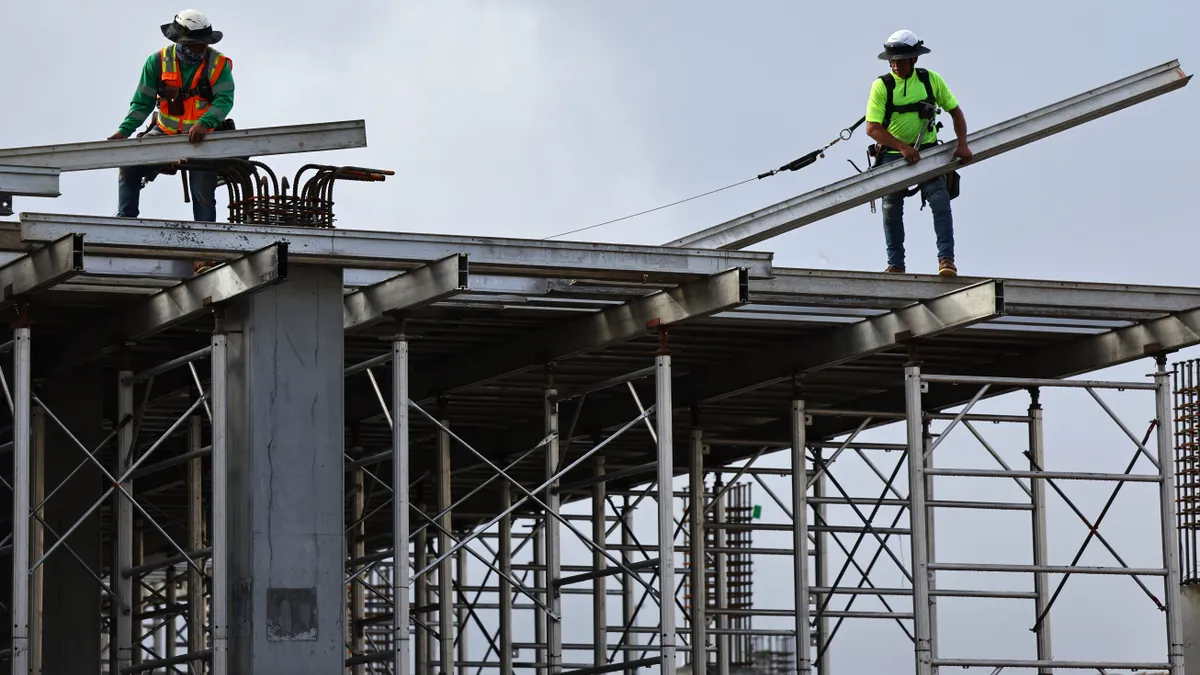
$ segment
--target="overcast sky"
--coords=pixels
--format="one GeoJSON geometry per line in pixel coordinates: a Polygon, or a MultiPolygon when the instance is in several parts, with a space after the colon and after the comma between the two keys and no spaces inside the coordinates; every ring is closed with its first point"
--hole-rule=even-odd
{"type": "MultiPolygon", "coordinates": [[[[397,175],[384,184],[338,186],[339,227],[540,238],[631,213],[754,176],[822,145],[862,115],[871,80],[886,68],[876,57],[886,36],[901,27],[916,31],[934,51],[920,63],[943,74],[975,130],[1178,57],[1189,74],[1200,64],[1200,3],[1184,0],[1132,3],[1080,0],[905,4],[866,0],[860,3],[559,1],[239,2],[214,0],[200,7],[226,35],[219,48],[236,62],[237,102],[232,116],[241,128],[362,118],[367,122],[369,149],[267,160],[285,172],[311,159],[393,169],[397,175]]],[[[1198,84],[966,169],[962,197],[953,203],[961,274],[1195,286],[1196,217],[1198,84]]],[[[122,120],[145,57],[165,43],[157,27],[183,7],[147,0],[110,3],[45,1],[10,8],[5,39],[7,103],[0,110],[0,147],[105,139],[122,120]]],[[[1054,616],[1057,657],[1162,659],[1161,616],[1129,579],[1071,580],[1054,616]]],[[[659,244],[845,177],[862,157],[867,138],[861,130],[816,165],[635,220],[582,233],[574,239],[659,244]]],[[[783,266],[877,271],[885,264],[880,218],[861,207],[758,245],[783,266]]],[[[1122,471],[1131,446],[1085,395],[1047,398],[1050,465],[1084,470],[1102,450],[1106,468],[1122,471]]],[[[963,610],[943,623],[943,654],[1032,658],[1027,601],[964,601],[963,610]]],[[[856,674],[912,663],[894,622],[847,622],[834,649],[838,673],[856,674]]],[[[998,535],[1028,522],[1018,516],[969,514],[939,529],[939,557],[979,555],[986,544],[998,547],[989,560],[1026,560],[1027,540],[998,535]]],[[[116,208],[116,171],[64,175],[59,200],[21,200],[16,209],[112,215],[116,208]]],[[[1152,491],[1130,489],[1121,500],[1149,520],[1114,520],[1114,544],[1125,543],[1130,564],[1157,565],[1152,491]]],[[[911,272],[936,269],[930,216],[909,204],[908,257],[911,272]]],[[[145,217],[189,218],[177,178],[153,184],[142,197],[145,217]]],[[[1084,532],[1071,512],[1056,508],[1053,553],[1066,565],[1084,532]]],[[[1128,423],[1140,436],[1154,410],[1141,398],[1128,423]]],[[[755,573],[787,584],[788,564],[764,561],[755,573]]],[[[587,614],[583,611],[566,638],[587,639],[587,614]]],[[[1141,362],[1105,376],[1140,377],[1151,365],[1141,362]]],[[[1092,518],[1107,495],[1088,495],[1081,507],[1092,518]]],[[[989,409],[1021,410],[1026,403],[1015,399],[989,409]]],[[[859,495],[878,489],[864,473],[859,495]]]]}

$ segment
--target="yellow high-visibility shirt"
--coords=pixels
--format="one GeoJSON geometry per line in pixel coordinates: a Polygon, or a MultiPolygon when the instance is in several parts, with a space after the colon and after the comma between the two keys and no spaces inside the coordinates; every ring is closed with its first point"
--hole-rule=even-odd
{"type": "MultiPolygon", "coordinates": [[[[893,75],[896,81],[893,93],[893,104],[898,106],[921,101],[925,99],[927,95],[924,84],[920,81],[915,70],[906,80],[893,75]]],[[[903,142],[912,144],[921,126],[921,120],[917,112],[904,113],[894,112],[888,127],[888,131],[903,142]]],[[[866,110],[866,122],[883,123],[888,92],[882,80],[876,77],[872,84],[866,110]]],[[[929,78],[935,101],[942,110],[948,112],[958,107],[958,103],[941,76],[929,69],[929,78]]],[[[934,143],[937,138],[937,130],[931,127],[924,136],[923,143],[934,143]]]]}

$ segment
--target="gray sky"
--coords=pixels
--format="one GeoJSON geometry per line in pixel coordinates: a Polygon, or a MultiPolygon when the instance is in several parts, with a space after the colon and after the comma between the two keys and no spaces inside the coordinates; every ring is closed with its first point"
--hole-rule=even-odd
{"type": "MultiPolygon", "coordinates": [[[[369,149],[267,160],[284,172],[310,160],[393,168],[398,174],[386,183],[338,187],[340,227],[540,238],[632,213],[756,175],[822,145],[862,115],[871,79],[885,70],[876,56],[886,35],[902,27],[916,31],[934,51],[920,63],[941,73],[963,106],[971,129],[978,129],[1178,57],[1189,74],[1200,64],[1200,4],[1179,0],[1131,4],[1106,1],[899,4],[867,0],[855,4],[781,2],[465,2],[212,2],[199,6],[227,36],[219,47],[236,62],[237,103],[232,115],[241,128],[366,118],[369,149]]],[[[963,196],[954,202],[959,269],[964,274],[1138,283],[1195,285],[1194,250],[1200,242],[1193,205],[1200,143],[1193,129],[1200,97],[1195,85],[964,170],[963,196]]],[[[0,113],[0,147],[105,139],[122,119],[144,58],[164,43],[158,29],[179,7],[143,0],[111,5],[78,1],[25,3],[11,12],[5,44],[14,67],[4,78],[10,102],[0,113]]],[[[1128,579],[1075,580],[1071,579],[1054,615],[1058,658],[1162,658],[1161,617],[1128,579]]],[[[850,157],[860,164],[867,138],[861,131],[815,166],[642,218],[577,235],[587,240],[658,244],[845,177],[850,157]]],[[[754,247],[775,252],[777,265],[855,270],[883,269],[880,217],[861,207],[754,247]]],[[[1123,470],[1129,444],[1085,395],[1047,395],[1047,434],[1051,467],[1123,470]]],[[[1027,601],[943,601],[943,654],[1033,658],[1027,601]]],[[[1021,514],[956,514],[939,523],[939,558],[1023,561],[1028,554],[1021,514]]],[[[865,673],[912,661],[895,623],[851,621],[844,626],[833,651],[838,673],[865,673]]],[[[18,210],[113,214],[116,206],[116,171],[64,175],[62,198],[18,202],[18,210]]],[[[1155,565],[1158,548],[1151,491],[1130,489],[1116,504],[1133,509],[1134,518],[1112,521],[1114,542],[1132,565],[1155,565]]],[[[936,267],[930,215],[908,209],[909,270],[930,272],[936,267]]],[[[167,179],[143,193],[145,217],[191,217],[176,180],[167,179]]],[[[1051,549],[1058,563],[1067,564],[1084,531],[1070,512],[1056,507],[1051,549]]],[[[777,602],[790,565],[766,560],[756,568],[764,603],[777,602]]],[[[877,489],[872,477],[848,463],[846,484],[863,496],[877,489]]],[[[1128,424],[1139,436],[1153,412],[1147,399],[1136,399],[1128,424]]],[[[588,614],[580,610],[565,630],[568,639],[587,636],[588,614]]],[[[1080,488],[1084,512],[1093,517],[1107,495],[1080,488]]],[[[1151,365],[1142,362],[1105,376],[1140,377],[1151,365]]],[[[969,439],[956,441],[964,457],[988,459],[969,439]]],[[[998,580],[946,577],[943,583],[977,586],[998,580]]],[[[1017,412],[1026,404],[1014,398],[988,407],[1017,412]]],[[[1092,553],[1092,564],[1110,564],[1106,555],[1092,553]]]]}

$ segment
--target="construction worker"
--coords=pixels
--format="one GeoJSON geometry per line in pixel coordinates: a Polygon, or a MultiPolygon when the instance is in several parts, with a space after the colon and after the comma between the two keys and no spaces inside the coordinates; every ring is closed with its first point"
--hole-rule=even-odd
{"type": "MultiPolygon", "coordinates": [[[[910,30],[900,30],[889,36],[878,59],[889,61],[891,72],[874,80],[869,97],[866,114],[866,132],[876,143],[876,167],[903,158],[913,165],[920,160],[920,151],[937,145],[937,129],[942,126],[933,119],[937,107],[945,110],[952,117],[957,140],[953,156],[965,163],[970,161],[972,154],[968,147],[966,121],[961,107],[940,75],[933,71],[916,68],[917,57],[931,52],[910,30]]],[[[924,201],[928,203],[933,215],[940,276],[955,276],[953,223],[947,179],[944,175],[926,181],[919,186],[924,201]]],[[[905,269],[903,208],[906,191],[902,190],[882,198],[882,212],[887,258],[887,273],[903,273],[905,269]]]]}
{"type": "MultiPolygon", "coordinates": [[[[224,33],[214,30],[208,18],[196,10],[187,9],[178,13],[170,23],[161,26],[162,34],[173,43],[150,55],[146,60],[127,115],[110,140],[127,138],[155,111],[155,118],[145,135],[186,134],[192,143],[201,142],[209,132],[224,126],[234,103],[234,84],[231,60],[211,47],[222,39],[224,33]]],[[[170,167],[156,166],[132,166],[119,169],[118,217],[138,217],[139,199],[143,184],[170,167]]],[[[216,204],[215,195],[218,179],[216,172],[196,169],[187,169],[195,221],[216,221],[216,204]]]]}

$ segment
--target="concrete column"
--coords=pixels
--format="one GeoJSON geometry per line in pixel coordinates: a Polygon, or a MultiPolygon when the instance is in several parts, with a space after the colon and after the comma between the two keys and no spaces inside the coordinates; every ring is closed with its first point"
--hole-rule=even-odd
{"type": "MultiPolygon", "coordinates": [[[[101,589],[95,578],[74,559],[68,551],[61,547],[47,559],[44,568],[44,644],[43,661],[45,673],[96,673],[101,669],[101,589]]],[[[79,470],[62,488],[58,487],[77,466],[86,459],[84,452],[48,416],[45,421],[45,493],[59,490],[46,504],[44,511],[47,524],[59,535],[63,534],[102,496],[105,483],[103,473],[91,462],[79,470]]],[[[69,428],[71,433],[92,452],[104,438],[102,400],[112,387],[112,377],[104,378],[99,371],[89,369],[72,373],[69,379],[57,380],[36,391],[51,412],[69,428]]],[[[97,575],[101,566],[101,512],[97,510],[65,541],[97,575]]],[[[115,438],[106,449],[111,452],[115,445],[115,438]]],[[[46,542],[55,540],[47,531],[46,542]]]]}
{"type": "Polygon", "coordinates": [[[1183,639],[1184,671],[1186,675],[1200,675],[1200,586],[1190,584],[1181,586],[1183,639]]]}
{"type": "Polygon", "coordinates": [[[343,335],[342,270],[298,265],[291,269],[288,281],[238,303],[228,310],[228,513],[212,515],[228,523],[229,672],[262,675],[343,672],[345,621],[343,545],[344,498],[343,465],[343,335]]]}

